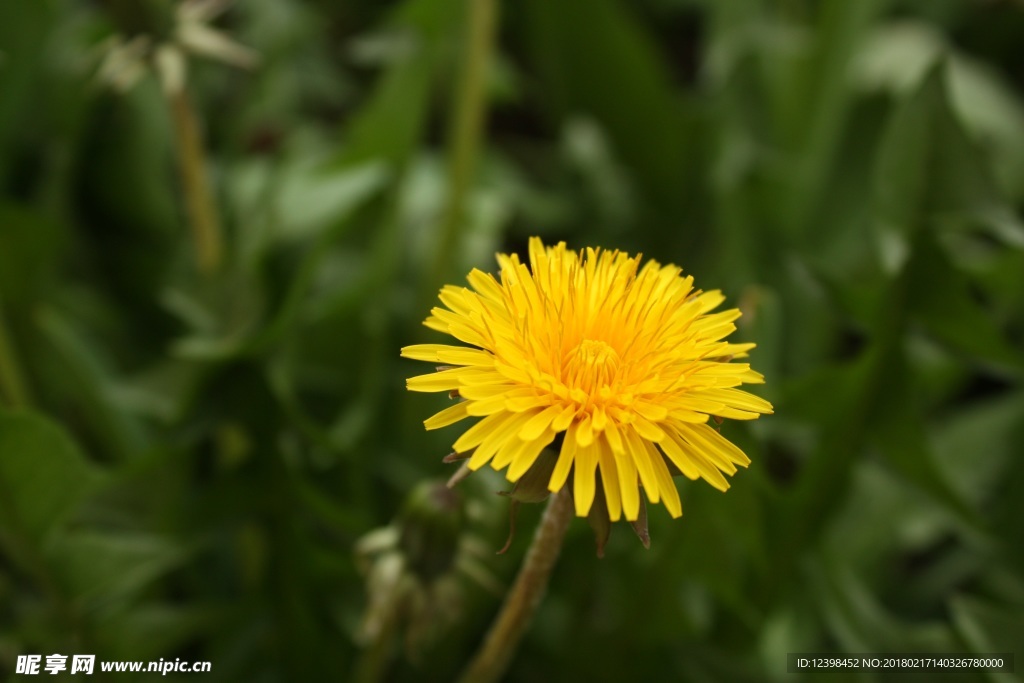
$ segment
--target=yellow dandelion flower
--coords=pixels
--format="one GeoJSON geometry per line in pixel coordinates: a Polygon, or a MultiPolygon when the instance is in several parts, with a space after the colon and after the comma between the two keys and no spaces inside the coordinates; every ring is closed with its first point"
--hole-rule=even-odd
{"type": "Polygon", "coordinates": [[[426,325],[472,346],[425,344],[403,347],[402,356],[451,366],[407,380],[410,391],[451,392],[462,400],[425,421],[426,429],[438,429],[469,417],[481,418],[453,443],[456,453],[470,454],[468,467],[474,471],[489,463],[514,483],[528,471],[543,450],[561,436],[558,458],[549,482],[550,492],[562,490],[572,472],[576,514],[587,516],[595,497],[599,472],[611,520],[638,518],[641,486],[651,503],[663,502],[673,518],[681,515],[681,504],[668,462],[690,479],[702,478],[723,492],[730,485],[724,476],[751,462],[743,452],[707,423],[709,418],[753,419],[773,411],[770,403],[736,387],[764,381],[748,364],[729,361],[744,357],[754,344],[725,342],[740,314],[738,309],[710,313],[725,300],[721,292],[694,290],[692,276],[682,276],[679,268],[650,261],[640,268],[641,257],[589,248],[582,254],[567,249],[564,243],[547,248],[535,237],[529,243],[529,268],[515,255],[499,254],[500,279],[475,269],[467,277],[472,289],[445,285],[426,325]]]}

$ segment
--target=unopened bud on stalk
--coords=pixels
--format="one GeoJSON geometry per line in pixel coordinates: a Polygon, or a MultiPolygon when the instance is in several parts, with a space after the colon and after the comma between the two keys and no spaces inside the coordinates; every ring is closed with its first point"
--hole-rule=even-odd
{"type": "Polygon", "coordinates": [[[459,537],[464,521],[464,510],[461,495],[440,482],[430,481],[418,485],[409,496],[397,520],[400,535],[398,544],[409,568],[415,576],[428,585],[452,568],[458,548],[459,537]]]}
{"type": "Polygon", "coordinates": [[[481,543],[466,530],[467,515],[461,494],[449,488],[443,481],[434,480],[421,483],[410,493],[398,516],[389,525],[366,534],[356,545],[357,565],[366,578],[367,606],[357,638],[368,647],[368,653],[400,634],[404,636],[407,657],[414,659],[460,617],[463,591],[467,579],[499,595],[503,588],[479,560],[481,543]]]}

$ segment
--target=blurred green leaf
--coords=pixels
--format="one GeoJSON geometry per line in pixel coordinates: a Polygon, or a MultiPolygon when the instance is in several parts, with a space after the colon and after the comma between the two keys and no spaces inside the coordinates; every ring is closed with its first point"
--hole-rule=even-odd
{"type": "Polygon", "coordinates": [[[1019,445],[1024,439],[1024,421],[1017,420],[1002,431],[1002,437],[1010,443],[1012,455],[1004,461],[997,475],[992,477],[992,488],[985,502],[990,506],[993,526],[1001,542],[1001,552],[1012,564],[1017,573],[1018,581],[1024,580],[1024,546],[1017,541],[1024,535],[1024,498],[1019,494],[1024,487],[1024,459],[1018,457],[1019,445]]]}
{"type": "Polygon", "coordinates": [[[377,193],[389,178],[385,168],[380,162],[369,162],[349,169],[337,170],[318,168],[297,168],[284,172],[283,182],[279,188],[280,196],[276,209],[281,215],[279,234],[281,239],[292,240],[314,236],[324,226],[341,220],[377,193]]]}
{"type": "Polygon", "coordinates": [[[919,400],[915,394],[916,387],[903,354],[895,354],[884,369],[885,385],[874,397],[870,423],[872,440],[884,454],[886,461],[911,483],[930,495],[964,521],[977,527],[981,523],[976,512],[966,502],[960,493],[947,478],[935,459],[928,440],[919,400]]]}
{"type": "Polygon", "coordinates": [[[789,182],[792,190],[782,197],[785,224],[791,235],[805,236],[814,226],[809,220],[820,202],[830,168],[839,161],[836,157],[845,125],[850,114],[853,91],[848,74],[853,56],[872,23],[889,6],[889,0],[865,0],[853,3],[842,0],[826,0],[816,4],[816,21],[808,49],[795,78],[796,86],[784,92],[789,96],[783,110],[789,114],[783,128],[787,138],[795,141],[793,178],[789,182]]]}
{"type": "Polygon", "coordinates": [[[1002,190],[1017,200],[1024,195],[1024,106],[1018,93],[989,65],[954,49],[935,27],[923,21],[903,20],[887,23],[875,28],[863,45],[854,66],[854,78],[868,90],[883,90],[899,95],[917,88],[937,62],[946,59],[949,65],[949,91],[952,107],[963,121],[964,125],[992,160],[993,171],[1002,190]]]}
{"type": "Polygon", "coordinates": [[[884,90],[900,94],[918,88],[936,62],[946,53],[947,47],[941,33],[933,26],[925,22],[904,20],[888,22],[873,28],[866,37],[853,64],[853,75],[857,84],[869,90],[884,90]]]}
{"type": "Polygon", "coordinates": [[[845,564],[848,571],[865,580],[881,592],[895,588],[902,591],[903,587],[890,585],[889,575],[895,576],[892,581],[905,580],[893,568],[894,558],[905,552],[918,552],[939,542],[950,527],[952,518],[947,515],[935,515],[941,504],[928,499],[927,494],[908,489],[906,480],[889,465],[880,460],[869,460],[858,465],[853,472],[849,495],[822,539],[821,550],[823,557],[845,564]]]}
{"type": "Polygon", "coordinates": [[[94,434],[104,446],[103,456],[129,459],[139,456],[147,444],[145,431],[137,420],[118,409],[108,361],[99,345],[81,330],[77,323],[56,308],[44,308],[37,313],[36,322],[46,345],[40,352],[49,351],[45,356],[46,368],[61,380],[58,388],[62,400],[67,400],[81,410],[94,434]]]}
{"type": "Polygon", "coordinates": [[[913,233],[934,225],[945,228],[982,228],[998,239],[1017,246],[1024,246],[1024,227],[1000,195],[991,178],[991,172],[981,159],[950,107],[947,89],[947,68],[944,62],[934,67],[918,91],[908,98],[895,113],[883,139],[875,178],[877,218],[885,236],[906,241],[913,233]]]}
{"type": "Polygon", "coordinates": [[[210,607],[192,607],[170,606],[160,602],[137,605],[129,611],[112,615],[102,620],[97,627],[97,639],[104,651],[109,657],[127,660],[154,660],[193,640],[222,621],[223,610],[210,607]]]}
{"type": "MultiPolygon", "coordinates": [[[[187,229],[179,213],[179,198],[174,181],[174,155],[171,126],[161,93],[155,83],[145,80],[137,87],[120,98],[101,90],[92,101],[81,149],[77,150],[77,192],[81,193],[84,212],[92,218],[85,226],[92,232],[112,240],[95,253],[101,261],[125,268],[140,268],[148,264],[160,263],[154,256],[166,257],[166,253],[153,254],[149,250],[156,244],[166,245],[166,237],[187,229]],[[131,187],[133,192],[124,192],[124,187],[131,187]]],[[[141,273],[152,277],[162,271],[141,273]]],[[[85,246],[97,246],[86,241],[85,246]]],[[[140,272],[134,269],[137,280],[140,272]]]]}
{"type": "Polygon", "coordinates": [[[743,598],[742,588],[751,573],[764,567],[766,526],[754,520],[762,519],[762,504],[746,472],[742,470],[728,493],[728,504],[721,493],[702,483],[687,485],[683,505],[685,524],[667,527],[651,523],[651,543],[654,548],[663,543],[678,549],[664,557],[655,572],[660,584],[670,584],[672,574],[683,573],[739,614],[746,613],[753,608],[743,598]],[[659,531],[669,534],[667,538],[658,538],[659,531]]]}
{"type": "Polygon", "coordinates": [[[48,550],[48,555],[61,582],[68,592],[83,604],[93,608],[106,606],[108,602],[132,598],[152,582],[185,559],[187,550],[182,546],[167,539],[127,532],[105,532],[74,530],[59,538],[48,550]]]}
{"type": "Polygon", "coordinates": [[[613,152],[634,170],[643,191],[664,215],[678,217],[689,202],[700,202],[693,113],[684,108],[682,98],[673,91],[666,65],[648,31],[635,19],[632,6],[615,0],[565,0],[555,3],[533,0],[524,5],[533,60],[542,79],[545,96],[554,116],[564,118],[582,113],[591,116],[605,128],[614,146],[613,152]]]}
{"type": "MultiPolygon", "coordinates": [[[[949,606],[955,628],[974,654],[1013,653],[1018,661],[1024,654],[1024,611],[1020,606],[998,605],[967,595],[961,595],[950,599],[949,606]]],[[[1011,674],[1001,673],[988,676],[991,681],[1006,680],[1024,680],[1018,673],[1011,674]]]]}
{"type": "Polygon", "coordinates": [[[54,4],[50,2],[37,2],[23,7],[9,3],[0,4],[0,53],[2,57],[0,72],[4,84],[0,91],[0,185],[5,185],[11,180],[7,177],[12,160],[18,159],[11,149],[22,142],[21,126],[31,118],[32,114],[28,106],[34,98],[46,36],[51,28],[50,23],[54,16],[54,4]]]}
{"type": "Polygon", "coordinates": [[[85,459],[78,447],[62,428],[47,418],[33,413],[0,411],[0,527],[0,531],[17,536],[23,535],[34,543],[41,543],[73,512],[80,502],[94,491],[101,479],[99,471],[85,459]]]}
{"type": "Polygon", "coordinates": [[[0,277],[0,294],[6,302],[24,305],[40,294],[40,288],[53,278],[59,261],[62,239],[61,227],[50,218],[28,207],[12,203],[0,203],[0,277]]]}
{"type": "Polygon", "coordinates": [[[951,95],[955,109],[961,115],[966,127],[991,159],[993,176],[1005,194],[1019,203],[1024,197],[1024,99],[990,64],[961,55],[951,62],[951,95]]]}
{"type": "Polygon", "coordinates": [[[818,416],[811,419],[819,431],[814,445],[800,469],[797,481],[770,513],[778,518],[769,527],[775,537],[770,543],[779,544],[781,550],[773,555],[777,573],[788,574],[803,552],[814,543],[823,526],[836,511],[850,483],[855,462],[861,455],[872,402],[885,366],[885,351],[876,346],[864,353],[856,362],[840,367],[832,367],[815,373],[800,385],[800,393],[791,394],[787,401],[798,414],[818,416]]]}
{"type": "Polygon", "coordinates": [[[968,279],[956,269],[945,253],[932,238],[917,239],[908,267],[908,306],[913,319],[919,322],[938,339],[958,351],[1003,368],[1007,368],[1019,373],[1024,370],[1024,355],[1007,340],[1005,334],[994,321],[979,305],[972,296],[968,279]]]}
{"type": "Polygon", "coordinates": [[[845,652],[928,652],[941,653],[953,651],[955,644],[949,627],[938,620],[914,624],[903,623],[889,614],[877,595],[872,595],[868,586],[847,568],[840,557],[827,560],[809,569],[810,584],[817,598],[822,601],[822,610],[829,624],[831,632],[845,652]]]}
{"type": "Polygon", "coordinates": [[[385,72],[372,97],[348,125],[346,145],[341,160],[345,165],[372,160],[383,160],[396,166],[407,162],[422,133],[432,84],[444,52],[443,46],[458,24],[461,8],[455,0],[407,0],[396,13],[393,22],[412,33],[411,43],[415,46],[385,72]]]}
{"type": "MultiPolygon", "coordinates": [[[[397,13],[394,21],[415,34],[416,49],[391,66],[381,79],[373,94],[350,122],[348,139],[336,162],[339,169],[370,163],[386,163],[386,169],[400,176],[411,158],[425,126],[431,85],[442,62],[444,40],[449,37],[459,16],[457,4],[451,0],[432,2],[425,0],[408,0],[397,13]]],[[[288,288],[282,304],[269,325],[253,342],[254,348],[263,348],[283,336],[298,316],[304,300],[341,233],[353,223],[349,220],[334,221],[330,229],[319,234],[314,245],[303,259],[288,288]]],[[[378,255],[394,265],[399,243],[391,237],[394,204],[386,199],[383,211],[388,218],[377,217],[391,229],[376,231],[378,255]]],[[[375,268],[374,273],[386,278],[394,266],[387,268],[375,268]]]]}

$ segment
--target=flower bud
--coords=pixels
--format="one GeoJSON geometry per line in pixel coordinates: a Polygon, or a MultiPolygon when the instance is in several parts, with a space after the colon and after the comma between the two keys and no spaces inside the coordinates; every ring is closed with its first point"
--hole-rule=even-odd
{"type": "Polygon", "coordinates": [[[454,564],[464,520],[464,510],[461,496],[441,482],[429,481],[418,485],[410,495],[396,521],[400,533],[398,545],[411,572],[425,584],[430,584],[451,569],[454,564]]]}

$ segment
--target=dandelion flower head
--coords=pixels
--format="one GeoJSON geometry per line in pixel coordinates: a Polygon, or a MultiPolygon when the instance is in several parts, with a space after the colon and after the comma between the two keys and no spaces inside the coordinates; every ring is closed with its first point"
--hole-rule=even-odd
{"type": "Polygon", "coordinates": [[[425,421],[426,429],[442,428],[468,418],[480,418],[453,443],[456,453],[469,455],[468,467],[475,471],[489,463],[514,483],[528,471],[545,448],[553,445],[559,453],[547,488],[554,493],[565,488],[571,475],[576,514],[586,516],[601,485],[611,520],[639,518],[641,487],[652,505],[662,502],[674,518],[682,514],[671,466],[690,479],[702,478],[723,492],[730,486],[725,476],[750,463],[746,455],[708,423],[710,418],[748,420],[773,412],[770,403],[737,387],[763,382],[762,376],[740,361],[755,344],[725,342],[741,312],[737,309],[711,313],[725,301],[721,292],[694,289],[692,276],[682,276],[681,269],[617,252],[590,248],[579,254],[562,243],[550,248],[531,238],[528,266],[515,255],[498,254],[499,278],[475,269],[467,277],[470,288],[446,285],[439,294],[443,307],[434,308],[424,324],[470,346],[425,344],[403,347],[402,356],[445,365],[436,372],[409,378],[408,389],[423,392],[447,392],[461,400],[425,421]]]}

